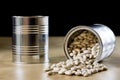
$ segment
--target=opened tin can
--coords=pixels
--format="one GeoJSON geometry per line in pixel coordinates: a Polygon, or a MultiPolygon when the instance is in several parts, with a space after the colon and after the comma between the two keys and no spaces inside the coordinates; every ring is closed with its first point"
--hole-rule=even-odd
{"type": "Polygon", "coordinates": [[[71,58],[69,53],[68,50],[68,46],[75,37],[81,33],[81,31],[84,31],[82,30],[87,31],[88,31],[92,33],[97,37],[98,41],[99,45],[100,43],[100,48],[99,53],[95,59],[96,62],[98,62],[104,59],[105,58],[109,57],[112,53],[114,49],[115,45],[115,40],[116,42],[115,36],[112,30],[108,27],[102,24],[93,24],[95,25],[87,26],[78,26],[73,28],[69,31],[65,37],[64,44],[64,51],[67,57],[67,58],[71,58]]]}

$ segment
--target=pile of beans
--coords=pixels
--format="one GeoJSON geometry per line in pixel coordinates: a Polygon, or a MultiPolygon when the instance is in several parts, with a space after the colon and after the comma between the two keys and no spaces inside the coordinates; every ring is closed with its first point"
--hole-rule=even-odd
{"type": "Polygon", "coordinates": [[[100,72],[108,69],[107,68],[105,65],[104,65],[97,62],[94,62],[95,59],[99,53],[100,47],[100,45],[99,45],[97,37],[92,33],[88,31],[82,31],[78,36],[74,37],[74,38],[70,44],[68,46],[68,53],[70,56],[72,58],[65,61],[60,62],[55,64],[53,64],[46,69],[45,70],[48,74],[49,75],[55,74],[68,75],[84,76],[85,76],[85,77],[95,73],[100,72]]]}

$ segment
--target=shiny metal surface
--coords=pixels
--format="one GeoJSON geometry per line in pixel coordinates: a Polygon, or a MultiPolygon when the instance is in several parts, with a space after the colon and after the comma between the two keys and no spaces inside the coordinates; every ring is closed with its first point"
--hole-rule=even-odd
{"type": "Polygon", "coordinates": [[[117,36],[116,39],[116,44],[117,42],[115,49],[113,53],[110,57],[105,59],[102,63],[106,65],[108,68],[108,70],[106,71],[100,72],[96,74],[94,74],[88,77],[76,76],[70,76],[54,74],[50,76],[48,76],[44,69],[48,68],[49,65],[51,65],[51,63],[57,63],[61,61],[65,61],[66,59],[63,49],[62,45],[63,47],[64,36],[57,36],[51,37],[50,35],[49,40],[49,46],[50,44],[49,53],[50,63],[33,64],[15,64],[11,63],[11,37],[0,37],[0,80],[120,80],[120,36],[117,36]]]}
{"type": "Polygon", "coordinates": [[[22,16],[13,16],[13,32],[12,47],[13,57],[13,61],[17,63],[32,63],[47,62],[49,61],[48,56],[48,16],[30,16],[32,17],[24,16],[26,17],[22,16]]]}
{"type": "Polygon", "coordinates": [[[100,41],[101,45],[101,49],[102,47],[101,52],[96,59],[97,62],[100,61],[105,58],[109,57],[112,53],[115,47],[115,43],[116,39],[114,34],[112,30],[108,27],[104,25],[100,24],[95,24],[91,26],[93,30],[97,33],[101,42],[100,41]]]}
{"type": "Polygon", "coordinates": [[[95,24],[91,26],[78,26],[71,29],[67,34],[64,41],[64,51],[67,57],[70,58],[71,58],[69,54],[68,55],[67,47],[68,45],[74,37],[81,33],[82,30],[86,30],[92,32],[98,39],[100,46],[100,51],[96,59],[94,60],[97,62],[98,62],[111,55],[114,49],[115,45],[115,39],[116,41],[115,36],[114,34],[110,28],[104,25],[100,24],[95,24]]]}
{"type": "Polygon", "coordinates": [[[13,25],[17,26],[16,25],[18,26],[21,25],[35,25],[48,26],[48,16],[13,16],[13,25]]]}

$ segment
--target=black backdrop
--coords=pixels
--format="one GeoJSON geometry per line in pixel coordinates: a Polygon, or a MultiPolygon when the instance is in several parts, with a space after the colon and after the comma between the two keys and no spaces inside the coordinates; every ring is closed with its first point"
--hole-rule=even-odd
{"type": "MultiPolygon", "coordinates": [[[[99,16],[79,15],[75,16],[77,15],[61,15],[63,16],[59,15],[48,15],[49,17],[49,35],[52,36],[65,36],[66,33],[73,27],[80,25],[89,25],[87,26],[98,23],[103,24],[111,28],[115,34],[116,35],[120,35],[120,24],[118,23],[118,19],[119,20],[117,16],[113,15],[114,16],[109,15],[111,16],[99,16]]],[[[14,15],[7,15],[5,16],[4,16],[0,18],[1,22],[0,32],[0,36],[12,36],[12,16],[14,15]]],[[[39,15],[41,15],[40,13],[39,15]]]]}
{"type": "MultiPolygon", "coordinates": [[[[91,4],[89,2],[89,5],[84,3],[82,4],[83,3],[76,5],[78,4],[72,5],[70,3],[68,7],[68,3],[63,6],[62,4],[48,4],[40,4],[38,1],[38,4],[34,3],[28,4],[29,3],[25,3],[23,4],[22,2],[18,4],[16,4],[17,2],[15,3],[13,3],[6,6],[0,6],[1,13],[0,16],[0,36],[12,36],[12,16],[28,16],[41,15],[45,15],[49,16],[49,35],[52,36],[65,36],[68,31],[73,27],[80,25],[89,25],[87,26],[98,23],[103,24],[111,28],[115,34],[116,35],[120,35],[120,23],[119,18],[120,20],[119,7],[119,6],[116,1],[116,3],[111,2],[113,3],[109,4],[111,3],[107,4],[104,2],[98,2],[91,4]],[[59,5],[59,7],[57,6],[59,5]],[[85,6],[86,5],[88,6],[85,6]]],[[[5,2],[6,3],[1,3],[3,4],[7,3],[5,2]]]]}

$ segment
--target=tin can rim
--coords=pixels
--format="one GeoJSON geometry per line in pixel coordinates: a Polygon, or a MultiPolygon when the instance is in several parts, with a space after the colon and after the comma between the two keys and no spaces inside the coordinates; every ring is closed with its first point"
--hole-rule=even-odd
{"type": "Polygon", "coordinates": [[[102,55],[103,47],[102,41],[99,35],[95,30],[88,26],[80,25],[81,26],[77,26],[71,29],[67,34],[64,39],[64,44],[63,45],[65,46],[63,46],[65,54],[67,57],[67,58],[71,59],[70,55],[68,54],[67,47],[68,42],[69,38],[73,35],[72,34],[76,32],[76,31],[85,30],[92,32],[97,38],[100,45],[100,50],[98,55],[95,59],[96,62],[97,58],[98,60],[101,55],[102,55]]]}
{"type": "Polygon", "coordinates": [[[13,16],[13,18],[40,18],[47,17],[49,16],[44,16],[40,15],[42,16],[13,16]]]}

